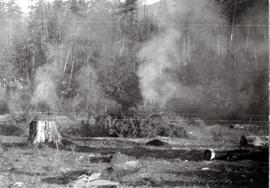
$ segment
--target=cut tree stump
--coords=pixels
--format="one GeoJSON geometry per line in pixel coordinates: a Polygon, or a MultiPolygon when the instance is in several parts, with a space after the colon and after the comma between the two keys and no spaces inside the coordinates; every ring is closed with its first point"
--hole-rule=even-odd
{"type": "Polygon", "coordinates": [[[55,121],[53,120],[35,120],[30,123],[29,132],[28,141],[33,144],[50,143],[60,144],[62,138],[60,134],[57,129],[57,125],[55,121]]]}

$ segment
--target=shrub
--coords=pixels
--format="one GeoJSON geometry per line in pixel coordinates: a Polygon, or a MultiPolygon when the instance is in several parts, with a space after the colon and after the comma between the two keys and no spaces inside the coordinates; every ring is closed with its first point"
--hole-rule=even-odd
{"type": "Polygon", "coordinates": [[[11,136],[23,136],[28,134],[28,124],[27,126],[28,115],[23,113],[21,114],[5,115],[7,116],[3,117],[4,119],[0,125],[0,132],[2,135],[11,136]]]}
{"type": "Polygon", "coordinates": [[[64,136],[70,136],[89,137],[94,137],[109,136],[107,132],[104,127],[104,117],[100,115],[99,115],[95,117],[93,115],[89,117],[83,117],[79,119],[77,118],[79,117],[64,116],[60,117],[60,115],[56,120],[56,121],[59,126],[59,132],[64,136]]]}
{"type": "Polygon", "coordinates": [[[5,114],[9,112],[8,104],[7,104],[6,100],[5,100],[1,98],[0,99],[0,114],[5,114]]]}
{"type": "Polygon", "coordinates": [[[1,91],[0,89],[0,114],[5,114],[9,112],[9,110],[7,102],[6,101],[8,100],[6,100],[4,91],[1,91]]]}
{"type": "Polygon", "coordinates": [[[30,99],[31,101],[31,96],[26,90],[22,90],[22,91],[15,92],[10,98],[8,102],[8,108],[9,108],[11,112],[16,112],[20,111],[21,112],[27,111],[31,108],[30,99]]]}
{"type": "Polygon", "coordinates": [[[0,131],[2,135],[9,136],[21,136],[25,134],[24,130],[23,130],[17,126],[13,125],[3,124],[4,125],[0,125],[0,131]]]}

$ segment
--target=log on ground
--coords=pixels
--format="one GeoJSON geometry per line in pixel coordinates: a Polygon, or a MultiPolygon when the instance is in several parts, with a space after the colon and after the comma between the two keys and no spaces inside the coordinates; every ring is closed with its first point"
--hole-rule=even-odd
{"type": "Polygon", "coordinates": [[[204,159],[207,160],[226,160],[231,161],[248,160],[263,161],[267,161],[268,159],[268,148],[264,147],[266,148],[258,148],[246,149],[228,150],[219,150],[209,149],[205,150],[204,155],[204,159]]]}

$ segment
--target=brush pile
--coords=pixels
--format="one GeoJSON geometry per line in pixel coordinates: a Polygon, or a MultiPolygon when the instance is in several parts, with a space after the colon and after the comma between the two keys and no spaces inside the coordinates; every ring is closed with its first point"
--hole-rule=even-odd
{"type": "Polygon", "coordinates": [[[159,136],[174,137],[184,138],[188,137],[188,133],[186,131],[183,126],[179,125],[169,114],[151,111],[146,109],[132,108],[128,112],[115,115],[107,115],[105,118],[105,128],[110,136],[117,137],[121,137],[142,138],[159,136]]]}

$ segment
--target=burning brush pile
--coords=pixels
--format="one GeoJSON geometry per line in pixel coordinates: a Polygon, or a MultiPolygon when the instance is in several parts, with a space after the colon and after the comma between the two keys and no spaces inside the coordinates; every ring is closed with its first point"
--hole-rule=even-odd
{"type": "Polygon", "coordinates": [[[134,138],[153,137],[158,136],[175,137],[179,137],[183,138],[188,137],[188,134],[184,128],[176,122],[175,118],[171,117],[170,118],[170,114],[161,113],[159,112],[155,112],[144,107],[140,108],[133,108],[129,110],[125,113],[107,115],[104,120],[105,128],[108,132],[109,136],[118,137],[129,137],[134,138]]]}

